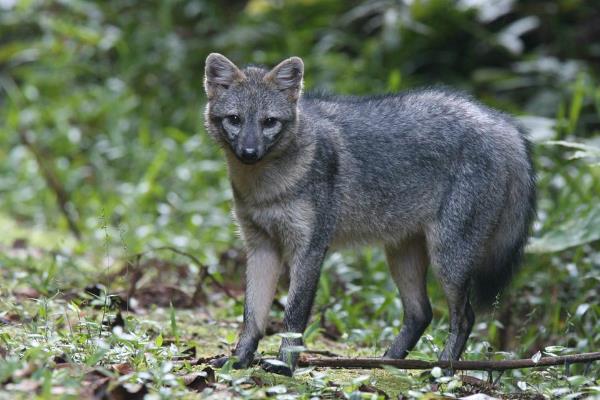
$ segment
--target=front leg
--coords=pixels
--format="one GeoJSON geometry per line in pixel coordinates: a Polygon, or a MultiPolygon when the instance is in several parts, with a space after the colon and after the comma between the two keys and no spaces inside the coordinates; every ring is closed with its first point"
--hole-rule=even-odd
{"type": "MultiPolygon", "coordinates": [[[[238,359],[233,368],[246,368],[253,360],[260,339],[264,336],[269,314],[274,297],[278,280],[282,269],[282,262],[279,253],[273,243],[268,238],[256,235],[252,239],[247,241],[247,260],[244,316],[244,321],[241,333],[233,355],[238,359]]],[[[220,367],[229,359],[225,357],[212,362],[214,366],[220,367]]]]}
{"type": "MultiPolygon", "coordinates": [[[[317,288],[320,275],[321,266],[328,247],[323,243],[317,245],[313,242],[309,248],[301,252],[292,260],[290,272],[291,276],[289,295],[285,309],[284,324],[285,332],[303,334],[309,319],[317,288]]],[[[284,363],[275,363],[263,362],[262,366],[266,371],[291,376],[295,368],[299,355],[297,351],[292,351],[291,346],[302,346],[303,342],[302,338],[289,338],[283,337],[279,352],[278,360],[284,363]]]]}

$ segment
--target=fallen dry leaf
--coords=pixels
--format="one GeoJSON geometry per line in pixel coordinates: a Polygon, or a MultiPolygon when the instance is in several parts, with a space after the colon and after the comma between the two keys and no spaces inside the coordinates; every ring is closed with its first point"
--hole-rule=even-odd
{"type": "Polygon", "coordinates": [[[122,363],[120,364],[115,364],[111,366],[113,370],[121,375],[125,375],[133,372],[134,370],[130,363],[122,363]]]}
{"type": "Polygon", "coordinates": [[[2,324],[9,325],[21,322],[21,316],[15,313],[8,313],[3,316],[0,316],[0,323],[2,324]]]}
{"type": "Polygon", "coordinates": [[[85,398],[102,399],[106,390],[108,386],[108,383],[111,378],[105,375],[101,372],[97,370],[93,370],[88,372],[84,376],[83,380],[82,389],[80,395],[81,398],[85,398]]]}
{"type": "Polygon", "coordinates": [[[143,400],[146,394],[148,394],[148,390],[146,386],[141,384],[123,384],[117,386],[105,395],[107,396],[100,398],[103,400],[143,400]]]}
{"type": "MultiPolygon", "coordinates": [[[[135,384],[125,383],[112,387],[111,384],[111,377],[105,375],[100,370],[94,370],[87,373],[84,377],[84,386],[80,396],[82,398],[92,398],[96,400],[142,400],[148,392],[148,388],[142,384],[135,384]]],[[[128,370],[124,364],[117,364],[118,367],[112,366],[116,372],[128,370]]]]}
{"type": "Polygon", "coordinates": [[[197,372],[185,375],[183,377],[184,384],[191,390],[201,392],[205,389],[209,387],[214,387],[215,382],[216,382],[214,370],[210,367],[205,367],[201,372],[197,372]]]}
{"type": "Polygon", "coordinates": [[[36,299],[40,297],[40,292],[33,288],[29,287],[23,287],[19,288],[15,288],[12,292],[14,296],[18,299],[36,299]]]}
{"type": "Polygon", "coordinates": [[[359,386],[358,390],[361,392],[368,393],[377,393],[379,398],[379,396],[382,396],[385,400],[389,399],[389,396],[382,390],[377,388],[377,387],[367,384],[363,384],[359,386]]]}
{"type": "Polygon", "coordinates": [[[470,375],[460,375],[460,380],[464,383],[474,386],[482,388],[488,390],[493,389],[493,384],[470,375]]]}

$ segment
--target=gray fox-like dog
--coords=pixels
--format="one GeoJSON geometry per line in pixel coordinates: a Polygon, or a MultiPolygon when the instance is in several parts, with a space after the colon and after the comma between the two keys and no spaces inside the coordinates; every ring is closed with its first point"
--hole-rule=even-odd
{"type": "MultiPolygon", "coordinates": [[[[535,212],[535,176],[524,131],[511,117],[486,107],[464,95],[443,89],[426,89],[373,97],[350,97],[302,94],[304,65],[301,59],[293,56],[270,70],[255,65],[240,69],[222,55],[213,53],[206,60],[204,84],[208,99],[205,116],[208,133],[224,149],[234,198],[234,211],[247,251],[246,290],[243,328],[234,352],[236,369],[251,364],[260,339],[263,335],[280,273],[289,266],[290,284],[284,319],[284,330],[301,334],[306,328],[317,287],[322,263],[329,249],[365,244],[379,244],[384,248],[392,277],[399,290],[403,308],[403,327],[383,357],[402,358],[414,347],[433,317],[426,289],[427,266],[431,266],[444,291],[449,309],[449,336],[439,359],[458,360],[474,324],[474,313],[470,303],[470,292],[479,304],[491,304],[518,266],[535,212]]],[[[297,353],[288,349],[302,344],[301,337],[283,337],[278,359],[285,363],[262,363],[265,369],[290,376],[297,362],[297,353]]],[[[214,361],[216,367],[224,364],[227,357],[214,361]]]]}

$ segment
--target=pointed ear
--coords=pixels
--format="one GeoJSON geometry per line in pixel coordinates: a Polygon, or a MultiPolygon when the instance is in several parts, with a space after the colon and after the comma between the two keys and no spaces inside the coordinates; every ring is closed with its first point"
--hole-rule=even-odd
{"type": "Polygon", "coordinates": [[[298,99],[302,91],[304,66],[303,61],[298,57],[292,57],[283,61],[271,70],[264,78],[265,81],[273,84],[280,90],[287,92],[290,98],[294,100],[298,99]]]}
{"type": "Polygon", "coordinates": [[[205,67],[204,85],[207,96],[210,99],[216,95],[229,88],[231,84],[244,80],[246,78],[243,72],[228,59],[223,55],[216,53],[212,53],[207,56],[205,67]]]}

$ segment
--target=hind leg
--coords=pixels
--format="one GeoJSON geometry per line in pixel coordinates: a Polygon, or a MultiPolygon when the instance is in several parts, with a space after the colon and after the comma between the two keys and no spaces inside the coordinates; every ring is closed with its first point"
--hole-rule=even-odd
{"type": "Polygon", "coordinates": [[[463,352],[475,321],[475,316],[469,301],[469,295],[468,286],[454,282],[443,282],[442,286],[446,296],[448,304],[450,316],[450,328],[449,335],[444,348],[440,356],[440,360],[445,361],[449,361],[458,360],[463,352]]]}
{"type": "Polygon", "coordinates": [[[475,317],[469,299],[469,289],[471,278],[478,265],[480,252],[483,245],[480,240],[485,236],[477,230],[466,229],[464,225],[459,224],[455,221],[445,223],[441,223],[428,232],[427,241],[433,269],[440,282],[448,304],[450,325],[448,338],[439,359],[445,361],[458,360],[464,349],[474,323],[475,317]]]}
{"type": "Polygon", "coordinates": [[[469,299],[470,276],[476,266],[477,260],[472,251],[473,244],[457,238],[453,240],[445,239],[440,243],[439,238],[428,240],[430,248],[431,260],[434,271],[439,279],[447,301],[449,312],[449,335],[444,348],[440,356],[440,360],[447,361],[458,360],[464,349],[474,323],[475,317],[469,299]]]}
{"type": "Polygon", "coordinates": [[[479,218],[480,212],[467,212],[461,215],[462,219],[452,218],[439,222],[427,231],[427,241],[432,267],[441,284],[447,301],[449,312],[449,336],[439,359],[445,361],[458,360],[463,351],[474,324],[475,318],[469,299],[469,290],[474,273],[478,270],[486,247],[486,238],[491,227],[484,218],[479,218]]]}
{"type": "Polygon", "coordinates": [[[490,239],[498,223],[500,214],[504,207],[505,189],[503,170],[490,159],[481,159],[472,163],[466,162],[448,185],[434,219],[425,230],[428,249],[432,267],[440,282],[448,303],[450,330],[445,346],[440,356],[441,360],[450,361],[459,359],[463,351],[474,324],[475,318],[469,299],[469,288],[475,275],[482,272],[482,264],[490,247],[490,239]]]}
{"type": "Polygon", "coordinates": [[[399,334],[383,356],[390,358],[404,358],[415,345],[431,321],[432,317],[432,312],[426,289],[426,278],[428,259],[426,248],[423,237],[414,237],[397,246],[388,246],[385,250],[388,263],[393,278],[399,290],[403,308],[403,325],[399,334]]]}

